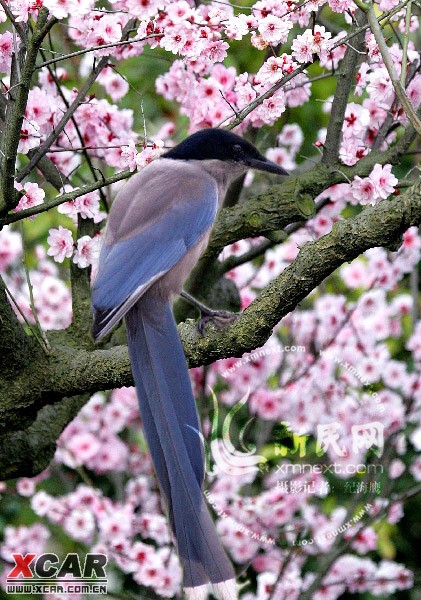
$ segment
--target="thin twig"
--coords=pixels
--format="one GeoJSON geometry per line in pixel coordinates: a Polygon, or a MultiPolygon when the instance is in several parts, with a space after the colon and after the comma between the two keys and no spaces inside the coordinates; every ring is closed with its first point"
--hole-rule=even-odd
{"type": "Polygon", "coordinates": [[[141,42],[147,40],[151,38],[160,38],[165,34],[152,34],[138,39],[132,38],[125,40],[101,45],[92,47],[77,51],[48,60],[35,66],[36,69],[40,69],[46,66],[60,62],[70,58],[76,57],[88,53],[98,50],[117,47],[132,44],[137,42],[141,42]]]}
{"type": "MultiPolygon", "coordinates": [[[[47,69],[56,86],[57,91],[65,106],[68,111],[69,108],[69,104],[65,95],[61,87],[58,79],[55,72],[51,66],[48,66],[47,69]]],[[[83,151],[84,157],[88,165],[90,171],[95,181],[97,181],[98,177],[90,156],[87,151],[83,151]]],[[[75,128],[75,130],[81,144],[83,145],[84,140],[82,135],[78,124],[74,116],[73,116],[71,120],[75,128]]],[[[106,202],[104,194],[100,188],[100,193],[101,199],[105,205],[106,202]]],[[[45,56],[42,50],[40,50],[42,56],[45,56]]]]}
{"type": "Polygon", "coordinates": [[[396,494],[392,496],[388,504],[378,513],[372,514],[364,522],[360,520],[361,526],[353,535],[353,536],[342,542],[341,546],[338,548],[339,538],[337,538],[338,541],[331,551],[324,559],[321,568],[319,568],[317,576],[310,586],[300,597],[301,600],[310,600],[330,568],[339,556],[344,553],[346,549],[350,547],[359,534],[362,528],[366,528],[367,527],[376,521],[380,520],[392,504],[398,502],[402,502],[420,493],[421,493],[421,484],[400,494],[396,494]]]}
{"type": "Polygon", "coordinates": [[[27,36],[25,30],[22,28],[21,24],[16,21],[15,17],[11,11],[9,5],[4,1],[6,0],[0,0],[0,4],[5,12],[7,17],[11,22],[14,28],[18,34],[24,44],[26,44],[27,40],[27,36]]]}
{"type": "MultiPolygon", "coordinates": [[[[393,102],[388,112],[387,116],[383,122],[378,132],[374,141],[371,145],[371,151],[376,150],[380,148],[386,137],[393,129],[395,127],[397,127],[401,124],[393,120],[396,112],[398,101],[396,95],[395,96],[393,102]]],[[[408,86],[415,76],[420,69],[420,64],[413,63],[407,73],[406,78],[406,86],[408,86]]]]}
{"type": "Polygon", "coordinates": [[[292,546],[289,551],[282,564],[282,566],[276,580],[273,585],[268,600],[275,600],[276,589],[288,567],[292,559],[294,554],[297,554],[297,547],[292,546]]]}
{"type": "MultiPolygon", "coordinates": [[[[284,77],[263,94],[255,99],[243,108],[235,119],[226,126],[226,129],[232,129],[237,126],[266,99],[271,97],[273,93],[283,87],[297,75],[303,72],[313,63],[308,62],[302,65],[301,65],[294,71],[284,77]]],[[[332,46],[330,50],[333,50],[345,44],[362,32],[367,30],[370,26],[366,24],[338,41],[332,46]]],[[[409,0],[404,0],[391,10],[387,11],[375,19],[380,22],[394,15],[407,5],[409,0]]],[[[220,127],[229,120],[233,116],[228,116],[221,121],[216,127],[220,127]]]]}
{"type": "MultiPolygon", "coordinates": [[[[22,125],[28,98],[31,81],[38,51],[43,39],[44,33],[49,22],[47,21],[48,11],[43,8],[39,14],[35,31],[28,43],[24,62],[21,71],[21,76],[18,82],[11,80],[12,85],[18,83],[16,94],[8,107],[5,118],[5,123],[2,134],[2,146],[0,196],[0,212],[5,213],[9,208],[14,208],[16,198],[14,184],[14,175],[16,167],[16,159],[22,125]]],[[[20,58],[16,57],[15,62],[20,58]]]]}
{"type": "Polygon", "coordinates": [[[418,320],[419,314],[419,280],[418,265],[415,265],[410,274],[410,287],[413,304],[412,309],[412,326],[414,330],[418,320]]]}
{"type": "Polygon", "coordinates": [[[407,95],[405,90],[397,74],[392,60],[390,56],[388,47],[385,40],[375,13],[374,7],[370,5],[370,9],[366,10],[371,30],[374,36],[378,46],[385,66],[390,78],[396,94],[399,99],[404,110],[409,120],[419,135],[421,135],[421,122],[417,116],[410,100],[407,95]]]}
{"type": "Polygon", "coordinates": [[[20,315],[28,327],[31,333],[37,341],[41,347],[44,353],[46,349],[42,339],[38,335],[37,331],[33,327],[31,323],[30,323],[17,302],[7,285],[3,280],[4,288],[17,310],[20,315]]]}
{"type": "Polygon", "coordinates": [[[401,79],[401,85],[405,87],[406,80],[407,60],[407,56],[409,39],[411,18],[411,13],[412,5],[411,0],[406,7],[405,24],[405,28],[403,44],[402,56],[401,79]]]}
{"type": "MultiPolygon", "coordinates": [[[[49,149],[59,136],[77,109],[84,101],[91,87],[102,71],[107,66],[109,59],[109,55],[101,58],[96,66],[91,72],[85,83],[70,106],[54,129],[41,146],[36,151],[31,159],[19,173],[16,177],[16,181],[20,182],[25,178],[38,163],[41,158],[49,151],[49,149]]],[[[123,38],[127,35],[126,31],[132,27],[132,23],[130,20],[123,31],[123,38]]]]}
{"type": "Polygon", "coordinates": [[[43,342],[43,351],[47,354],[51,351],[51,347],[47,337],[41,326],[38,316],[37,310],[35,304],[33,292],[33,288],[30,277],[29,270],[26,258],[25,247],[25,238],[24,233],[23,224],[21,221],[20,225],[20,229],[22,240],[23,248],[22,263],[24,268],[25,274],[26,279],[29,292],[30,305],[37,329],[43,342]]]}
{"type": "Polygon", "coordinates": [[[16,181],[19,182],[25,178],[38,163],[41,158],[49,151],[49,149],[63,131],[65,127],[76,111],[85,99],[89,90],[101,72],[106,66],[108,61],[108,57],[103,57],[98,63],[91,73],[74,100],[65,113],[60,121],[55,127],[51,133],[43,143],[37,150],[29,161],[16,177],[16,181]]]}
{"type": "MultiPolygon", "coordinates": [[[[355,39],[355,47],[348,45],[338,76],[336,88],[331,108],[331,112],[327,130],[326,139],[323,150],[322,162],[326,164],[332,164],[337,162],[342,138],[342,130],[350,93],[355,80],[355,72],[359,63],[359,54],[364,48],[364,33],[361,31],[355,39]]],[[[357,11],[356,17],[363,18],[366,24],[366,17],[361,11],[357,11]]]]}
{"type": "MultiPolygon", "coordinates": [[[[49,150],[49,154],[57,153],[70,152],[82,152],[88,150],[96,151],[99,150],[106,150],[118,148],[122,148],[122,143],[114,145],[98,146],[91,146],[69,147],[59,147],[49,150]]],[[[135,147],[144,148],[143,142],[139,143],[135,143],[135,147]]],[[[146,146],[153,147],[153,142],[149,142],[146,146]]],[[[170,148],[170,146],[164,144],[164,148],[170,148]]]]}
{"type": "Polygon", "coordinates": [[[133,174],[127,169],[126,171],[122,171],[106,179],[97,181],[67,193],[57,196],[53,201],[29,208],[7,216],[2,220],[2,224],[4,225],[19,221],[28,217],[42,213],[58,206],[68,201],[76,200],[76,198],[96,190],[110,185],[119,181],[126,179],[133,174]]]}

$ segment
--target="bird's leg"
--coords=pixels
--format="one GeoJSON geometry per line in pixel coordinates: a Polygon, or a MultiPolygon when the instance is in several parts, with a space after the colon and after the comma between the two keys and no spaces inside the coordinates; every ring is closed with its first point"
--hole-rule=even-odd
{"type": "Polygon", "coordinates": [[[225,310],[215,310],[208,307],[186,292],[185,291],[181,291],[180,295],[188,302],[199,310],[201,314],[201,317],[198,321],[197,325],[199,332],[203,335],[205,327],[208,322],[214,323],[216,327],[221,328],[233,322],[237,319],[238,315],[237,313],[233,313],[225,310]]]}

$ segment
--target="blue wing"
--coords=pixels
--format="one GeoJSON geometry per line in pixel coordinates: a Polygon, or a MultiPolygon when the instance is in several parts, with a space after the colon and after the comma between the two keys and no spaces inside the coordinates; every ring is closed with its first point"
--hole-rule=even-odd
{"type": "MultiPolygon", "coordinates": [[[[92,300],[95,316],[93,334],[96,339],[104,335],[116,324],[147,289],[173,267],[199,239],[213,223],[217,210],[217,187],[211,180],[199,181],[194,194],[190,186],[187,198],[181,190],[173,190],[170,201],[166,208],[157,202],[156,214],[150,212],[154,198],[147,199],[148,223],[132,222],[133,234],[125,239],[115,239],[109,245],[105,239],[101,253],[98,273],[93,286],[92,300]]],[[[127,230],[127,218],[130,214],[130,208],[136,205],[136,198],[127,200],[125,208],[123,197],[116,208],[121,214],[113,217],[114,224],[120,216],[125,220],[125,234],[127,230]]],[[[131,212],[139,219],[138,207],[131,212]]]]}

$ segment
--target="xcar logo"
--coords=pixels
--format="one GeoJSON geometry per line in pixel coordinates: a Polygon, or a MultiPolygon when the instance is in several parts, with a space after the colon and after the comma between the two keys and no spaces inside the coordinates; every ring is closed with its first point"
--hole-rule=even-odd
{"type": "Polygon", "coordinates": [[[34,553],[20,554],[16,553],[12,555],[15,564],[9,573],[6,580],[6,592],[15,594],[19,593],[42,594],[71,594],[78,593],[107,594],[107,579],[105,568],[108,558],[102,554],[87,554],[82,569],[79,557],[76,553],[69,553],[61,563],[56,553],[44,553],[38,556],[34,553]]]}

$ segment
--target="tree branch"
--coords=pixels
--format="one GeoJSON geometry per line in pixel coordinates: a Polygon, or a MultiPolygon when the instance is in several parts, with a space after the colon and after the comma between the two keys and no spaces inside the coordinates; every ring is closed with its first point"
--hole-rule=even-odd
{"type": "Polygon", "coordinates": [[[409,120],[419,135],[421,135],[421,122],[416,114],[411,102],[408,97],[404,88],[397,74],[389,53],[388,47],[384,38],[374,10],[374,6],[370,6],[367,11],[367,14],[371,30],[376,40],[384,63],[396,93],[409,120]]]}
{"type": "MultiPolygon", "coordinates": [[[[342,130],[344,118],[350,92],[355,82],[355,77],[357,66],[360,61],[358,52],[364,50],[365,34],[359,26],[359,33],[355,36],[354,47],[348,46],[338,74],[336,89],[331,109],[331,113],[328,125],[322,160],[325,164],[332,164],[337,161],[342,137],[342,130]]],[[[361,11],[357,11],[356,18],[363,18],[366,25],[367,20],[365,16],[361,11]]]]}
{"type": "Polygon", "coordinates": [[[298,178],[289,178],[284,184],[272,186],[266,193],[234,206],[222,210],[214,226],[210,242],[205,254],[206,257],[216,257],[224,247],[240,239],[262,235],[270,231],[275,231],[284,227],[294,221],[311,218],[315,211],[314,202],[311,195],[302,191],[299,185],[297,185],[298,178]]]}
{"type": "Polygon", "coordinates": [[[6,15],[11,22],[17,33],[21,39],[25,45],[27,41],[27,36],[25,31],[21,24],[16,21],[15,17],[11,11],[9,6],[5,0],[0,0],[0,4],[2,7],[6,15]]]}
{"type": "MultiPolygon", "coordinates": [[[[63,174],[51,159],[47,156],[43,156],[39,161],[37,167],[42,174],[49,183],[58,191],[64,187],[65,185],[70,183],[68,177],[63,174]]],[[[27,154],[31,159],[34,154],[34,151],[32,150],[27,154]]]]}
{"type": "Polygon", "coordinates": [[[90,397],[85,395],[65,398],[54,405],[47,405],[40,410],[35,421],[25,429],[7,434],[0,439],[1,472],[4,479],[14,478],[17,474],[30,477],[42,471],[48,467],[56,448],[56,441],[65,427],[76,415],[90,397]],[[27,460],[22,460],[25,455],[27,460]]]}
{"type": "MultiPolygon", "coordinates": [[[[91,267],[81,268],[71,260],[70,266],[72,301],[72,323],[68,331],[74,341],[78,342],[79,347],[84,347],[93,348],[93,343],[91,333],[92,321],[91,298],[91,287],[90,283],[91,267]]],[[[95,223],[90,219],[83,219],[78,214],[77,239],[85,235],[93,236],[95,229],[95,223]]]]}
{"type": "MultiPolygon", "coordinates": [[[[221,263],[219,270],[223,273],[225,273],[255,259],[265,254],[267,250],[286,240],[287,237],[305,225],[307,221],[298,221],[287,226],[283,231],[279,232],[279,239],[272,239],[270,238],[262,242],[260,245],[252,247],[242,255],[236,256],[234,255],[230,256],[221,263]]],[[[315,206],[315,214],[317,214],[330,202],[330,198],[325,198],[318,201],[315,206]]]]}
{"type": "MultiPolygon", "coordinates": [[[[231,212],[222,210],[218,217],[206,252],[198,262],[185,285],[185,290],[206,302],[210,292],[230,267],[229,262],[219,263],[216,258],[225,245],[249,237],[279,230],[289,221],[286,233],[291,233],[302,226],[303,219],[291,224],[291,218],[293,210],[309,213],[304,221],[313,216],[315,209],[313,199],[326,189],[335,184],[347,182],[356,175],[363,177],[369,175],[375,164],[396,164],[407,150],[416,137],[413,127],[409,124],[399,142],[384,152],[372,152],[350,168],[343,165],[328,165],[318,164],[310,170],[285,180],[282,185],[271,188],[268,193],[252,200],[234,207],[231,212]],[[250,226],[249,213],[254,213],[261,224],[254,230],[250,226]]],[[[180,306],[181,302],[176,301],[176,316],[182,321],[186,313],[180,306]]],[[[252,249],[244,262],[255,257],[252,249]]],[[[218,308],[228,308],[219,305],[218,308]]]]}
{"type": "Polygon", "coordinates": [[[213,328],[204,338],[200,338],[191,324],[181,324],[180,329],[190,366],[206,364],[227,356],[240,356],[244,353],[262,345],[269,337],[274,326],[331,273],[342,264],[350,261],[369,248],[381,246],[393,246],[408,227],[421,224],[421,182],[418,182],[402,196],[381,202],[375,206],[366,208],[356,218],[337,222],[334,226],[332,232],[314,242],[308,243],[303,247],[294,262],[267,286],[228,330],[218,331],[213,328]]]}
{"type": "Polygon", "coordinates": [[[53,200],[47,203],[26,209],[6,216],[0,220],[0,226],[7,225],[38,214],[45,212],[62,204],[68,201],[71,201],[85,194],[110,185],[119,181],[126,179],[132,175],[131,171],[127,170],[116,173],[116,174],[111,177],[88,184],[70,192],[58,196],[53,200]]]}
{"type": "MultiPolygon", "coordinates": [[[[335,184],[347,182],[357,175],[363,177],[369,175],[375,164],[397,163],[417,136],[410,124],[399,141],[385,152],[372,152],[351,167],[319,164],[309,171],[286,179],[281,186],[274,186],[265,194],[229,209],[221,211],[216,221],[207,250],[193,270],[185,287],[188,292],[205,300],[208,292],[226,271],[223,264],[214,260],[226,245],[247,237],[251,237],[282,229],[286,224],[295,222],[302,223],[302,218],[294,217],[293,211],[307,213],[304,221],[314,215],[315,210],[313,198],[317,197],[320,193],[335,184]],[[252,227],[255,218],[259,227],[252,227]]],[[[296,223],[289,227],[297,227],[296,223]]]]}
{"type": "Polygon", "coordinates": [[[29,360],[32,352],[37,356],[38,352],[33,341],[25,332],[12,309],[3,280],[0,276],[0,345],[2,349],[0,353],[0,376],[6,383],[12,379],[15,375],[29,360]]]}
{"type": "Polygon", "coordinates": [[[37,165],[39,161],[49,150],[52,145],[63,131],[68,122],[72,117],[81,103],[85,101],[87,95],[91,87],[101,72],[107,65],[109,58],[108,56],[101,58],[97,65],[92,71],[82,87],[76,97],[52,132],[43,143],[43,144],[36,149],[32,157],[22,170],[18,174],[16,177],[16,182],[21,182],[31,171],[37,165]]]}
{"type": "Polygon", "coordinates": [[[14,176],[17,152],[20,139],[20,134],[29,93],[29,89],[38,51],[43,39],[42,33],[47,22],[48,11],[44,8],[40,11],[35,31],[28,42],[26,55],[19,81],[15,91],[8,91],[9,99],[7,105],[3,135],[0,175],[1,175],[0,190],[0,214],[4,213],[15,206],[14,176]]]}
{"type": "Polygon", "coordinates": [[[88,48],[63,55],[57,57],[53,59],[47,60],[37,65],[36,64],[36,69],[40,69],[46,66],[52,65],[62,61],[92,52],[103,49],[112,48],[133,44],[137,42],[142,42],[152,38],[161,38],[165,34],[150,34],[152,35],[145,36],[141,38],[130,38],[127,40],[100,45],[88,48]]]}
{"type": "MultiPolygon", "coordinates": [[[[50,75],[56,86],[57,92],[61,99],[67,110],[69,109],[69,104],[54,70],[50,65],[47,68],[50,75]]],[[[94,180],[96,181],[100,180],[92,163],[91,157],[86,149],[82,150],[84,158],[87,163],[94,180]]],[[[74,116],[71,119],[77,135],[82,146],[84,142],[79,126],[74,116]]],[[[106,205],[106,200],[101,188],[99,189],[100,193],[101,199],[104,205],[106,205]]],[[[41,54],[44,58],[44,52],[41,50],[41,54]]]]}

